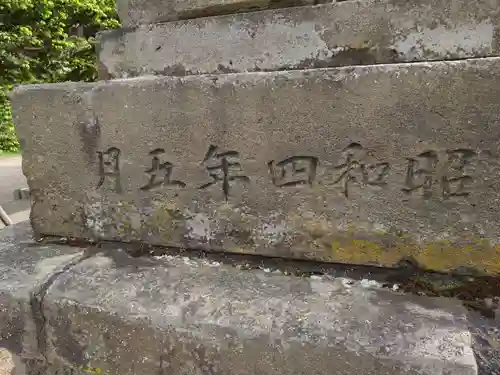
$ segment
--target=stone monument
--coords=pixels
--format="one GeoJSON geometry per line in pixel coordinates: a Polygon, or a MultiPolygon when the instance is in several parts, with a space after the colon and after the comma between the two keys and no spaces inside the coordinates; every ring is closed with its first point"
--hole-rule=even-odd
{"type": "Polygon", "coordinates": [[[495,374],[495,345],[500,339],[485,328],[492,320],[475,319],[459,300],[403,294],[372,280],[353,281],[330,274],[294,276],[266,265],[272,258],[299,264],[343,264],[381,272],[410,263],[422,270],[484,276],[495,281],[500,272],[500,154],[497,134],[500,128],[500,0],[417,0],[412,2],[373,0],[335,2],[230,0],[124,0],[117,3],[124,28],[102,33],[99,39],[100,82],[20,86],[11,95],[15,123],[23,153],[23,165],[32,202],[31,224],[38,243],[29,242],[30,229],[20,226],[3,230],[0,287],[3,329],[0,344],[19,356],[27,374],[163,374],[250,375],[257,374],[456,375],[495,374]],[[152,249],[163,256],[131,257],[135,248],[152,249]],[[261,267],[246,267],[241,260],[249,257],[261,267]]]}
{"type": "Polygon", "coordinates": [[[349,1],[238,13],[251,3],[167,3],[154,0],[119,2],[125,28],[101,34],[99,56],[102,78],[116,78],[110,81],[17,87],[12,97],[16,125],[23,148],[24,167],[33,197],[32,223],[36,234],[116,241],[322,261],[395,267],[409,260],[428,270],[500,274],[500,205],[500,157],[497,138],[500,88],[500,2],[494,0],[462,1],[349,1]],[[188,19],[192,14],[207,15],[232,12],[236,14],[188,19]],[[172,22],[146,24],[164,19],[172,22]]]}

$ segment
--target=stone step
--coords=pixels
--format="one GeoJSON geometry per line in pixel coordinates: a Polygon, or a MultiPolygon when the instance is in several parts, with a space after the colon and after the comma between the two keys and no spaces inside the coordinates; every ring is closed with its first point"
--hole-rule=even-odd
{"type": "Polygon", "coordinates": [[[500,128],[500,57],[444,62],[378,65],[313,70],[178,77],[149,77],[93,83],[20,86],[12,94],[15,125],[23,147],[23,163],[33,201],[31,220],[37,233],[108,240],[137,241],[150,244],[347,263],[395,266],[408,259],[432,270],[500,273],[500,158],[497,135],[500,128]]]}
{"type": "Polygon", "coordinates": [[[169,256],[158,259],[132,258],[119,249],[85,249],[30,241],[29,232],[24,238],[13,234],[17,226],[0,232],[0,296],[0,344],[16,356],[27,374],[87,374],[132,375],[150,374],[287,375],[305,374],[328,375],[478,375],[482,369],[495,369],[495,361],[481,355],[480,368],[474,354],[475,349],[492,349],[493,360],[498,353],[492,334],[478,334],[482,347],[477,346],[475,330],[483,327],[474,323],[460,301],[401,294],[385,289],[368,280],[362,282],[327,276],[295,277],[258,270],[243,271],[233,266],[207,260],[169,256]]]}
{"type": "Polygon", "coordinates": [[[124,27],[136,26],[140,24],[147,24],[211,16],[276,8],[281,8],[305,5],[311,5],[330,2],[334,2],[336,0],[117,0],[117,13],[124,27]]]}
{"type": "Polygon", "coordinates": [[[335,67],[335,66],[483,57],[500,55],[500,0],[430,0],[400,1],[362,0],[315,6],[300,7],[198,19],[143,26],[138,28],[107,31],[100,35],[100,79],[129,77],[148,74],[181,75],[335,67]]]}
{"type": "Polygon", "coordinates": [[[29,190],[28,188],[18,188],[13,191],[14,200],[29,200],[30,195],[29,190]]]}

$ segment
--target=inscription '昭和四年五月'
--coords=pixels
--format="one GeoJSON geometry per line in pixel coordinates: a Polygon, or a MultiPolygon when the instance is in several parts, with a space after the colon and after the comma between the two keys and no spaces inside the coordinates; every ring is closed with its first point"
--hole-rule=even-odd
{"type": "MultiPolygon", "coordinates": [[[[318,157],[311,155],[293,155],[281,160],[271,160],[267,162],[267,172],[269,176],[269,182],[277,188],[284,189],[302,186],[306,187],[318,183],[327,183],[337,187],[344,198],[348,198],[353,188],[384,188],[389,184],[388,179],[393,172],[390,162],[379,160],[359,143],[352,142],[341,151],[341,158],[335,163],[326,162],[321,174],[319,168],[322,162],[318,157]]],[[[470,188],[475,179],[471,174],[474,159],[479,155],[472,149],[458,148],[443,151],[427,150],[405,160],[405,170],[400,180],[400,191],[406,196],[419,196],[425,199],[436,197],[447,199],[459,197],[468,197],[471,193],[470,188]]],[[[233,183],[246,185],[252,182],[252,177],[246,174],[240,153],[234,150],[220,150],[218,146],[210,145],[203,159],[198,162],[207,175],[207,182],[191,186],[199,190],[218,189],[225,200],[229,200],[233,183]]],[[[165,149],[157,148],[148,153],[151,157],[151,167],[145,170],[146,182],[137,188],[143,191],[165,188],[183,189],[190,187],[187,183],[175,177],[177,168],[171,161],[163,159],[165,149]]],[[[121,150],[115,147],[111,147],[106,150],[98,152],[99,176],[97,188],[101,188],[109,180],[109,188],[116,193],[123,193],[120,165],[121,150]]]]}

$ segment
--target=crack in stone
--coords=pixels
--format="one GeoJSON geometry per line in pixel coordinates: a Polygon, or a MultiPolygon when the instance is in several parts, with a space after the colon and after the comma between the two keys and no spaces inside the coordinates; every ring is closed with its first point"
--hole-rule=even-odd
{"type": "Polygon", "coordinates": [[[47,319],[43,312],[43,306],[44,300],[49,289],[54,283],[59,276],[65,273],[83,261],[93,256],[94,252],[84,251],[83,255],[65,265],[59,270],[50,275],[46,281],[38,288],[31,293],[30,298],[30,307],[33,320],[35,324],[36,334],[37,351],[42,357],[35,360],[38,363],[31,363],[30,371],[37,371],[32,374],[45,374],[48,366],[48,357],[47,353],[48,339],[46,330],[47,326],[47,319]]]}

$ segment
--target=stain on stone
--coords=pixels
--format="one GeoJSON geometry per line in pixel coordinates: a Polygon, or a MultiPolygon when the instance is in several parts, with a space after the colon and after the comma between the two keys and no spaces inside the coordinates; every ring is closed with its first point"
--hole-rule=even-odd
{"type": "MultiPolygon", "coordinates": [[[[255,64],[250,71],[255,72],[282,71],[308,69],[328,68],[361,65],[366,65],[386,63],[396,63],[403,60],[395,50],[374,50],[370,48],[350,48],[337,53],[329,59],[308,58],[295,65],[285,65],[274,67],[271,69],[264,69],[255,64]]],[[[199,72],[187,70],[182,64],[177,64],[167,67],[160,71],[146,72],[150,74],[168,76],[184,76],[200,74],[199,72]]],[[[228,67],[222,64],[218,64],[217,69],[213,71],[204,73],[211,74],[223,74],[238,73],[242,71],[232,68],[233,62],[231,59],[228,67]]],[[[133,70],[132,67],[120,67],[118,71],[127,72],[127,76],[132,77],[139,76],[145,72],[138,72],[133,70]]],[[[254,31],[249,30],[250,36],[254,37],[254,31]]],[[[101,76],[106,80],[106,72],[101,76]]]]}
{"type": "Polygon", "coordinates": [[[254,241],[252,232],[250,230],[240,229],[233,229],[228,233],[228,237],[230,237],[236,244],[241,245],[248,245],[253,246],[255,242],[254,241]]]}
{"type": "Polygon", "coordinates": [[[244,1],[236,3],[222,4],[215,5],[202,8],[195,8],[188,11],[181,12],[179,15],[179,19],[184,20],[204,17],[225,15],[237,13],[243,13],[257,10],[268,9],[268,0],[254,0],[252,1],[244,1]]]}
{"type": "Polygon", "coordinates": [[[23,347],[23,340],[25,323],[21,312],[19,308],[6,307],[6,306],[0,303],[0,311],[9,311],[7,319],[2,319],[2,324],[3,328],[0,332],[0,347],[5,348],[11,352],[18,355],[22,353],[23,347]]]}
{"type": "Polygon", "coordinates": [[[500,27],[496,27],[494,31],[493,39],[492,44],[492,48],[493,46],[494,50],[498,50],[500,47],[500,27]]]}
{"type": "Polygon", "coordinates": [[[282,67],[278,70],[308,69],[329,68],[356,65],[368,65],[384,63],[398,63],[401,59],[396,50],[376,50],[367,47],[365,48],[351,48],[338,52],[333,56],[331,58],[322,60],[314,58],[305,59],[293,67],[287,66],[282,67]]]}
{"type": "Polygon", "coordinates": [[[83,104],[86,106],[80,116],[78,130],[82,145],[82,149],[86,155],[88,163],[91,164],[96,160],[100,136],[100,127],[99,120],[91,108],[91,93],[86,93],[83,99],[83,104]]]}
{"type": "Polygon", "coordinates": [[[110,80],[114,78],[112,75],[109,71],[106,65],[101,61],[99,61],[98,66],[98,76],[100,80],[110,80]]]}
{"type": "MultiPolygon", "coordinates": [[[[108,257],[113,262],[113,266],[119,269],[127,269],[128,273],[136,272],[142,267],[154,267],[154,260],[147,258],[135,258],[130,255],[126,252],[119,249],[109,249],[102,254],[108,257]]],[[[131,243],[131,247],[136,247],[142,245],[135,242],[131,243]]]]}
{"type": "Polygon", "coordinates": [[[127,34],[132,33],[138,29],[138,26],[134,26],[132,27],[125,27],[109,30],[98,32],[96,38],[97,39],[99,43],[97,44],[102,44],[103,41],[110,40],[121,39],[127,35],[127,34]]]}
{"type": "Polygon", "coordinates": [[[191,9],[188,11],[180,12],[178,16],[178,20],[183,20],[206,17],[226,15],[238,13],[244,13],[262,10],[284,8],[310,5],[314,5],[330,3],[332,0],[247,0],[249,1],[244,1],[222,4],[200,8],[191,9]]]}
{"type": "Polygon", "coordinates": [[[310,1],[306,0],[269,0],[269,6],[268,4],[269,9],[282,8],[301,6],[314,4],[315,5],[321,3],[325,3],[328,1],[314,0],[310,1]]]}
{"type": "MultiPolygon", "coordinates": [[[[58,355],[67,362],[81,366],[87,366],[89,361],[85,357],[86,345],[81,344],[73,331],[70,319],[68,316],[64,314],[58,314],[57,321],[52,323],[52,327],[57,327],[52,336],[53,346],[58,355]]],[[[54,318],[50,319],[54,321],[54,318]]]]}
{"type": "MultiPolygon", "coordinates": [[[[218,73],[222,73],[226,74],[231,73],[238,73],[238,70],[233,69],[225,66],[221,64],[218,64],[217,71],[218,69],[218,73]]],[[[230,59],[230,64],[231,66],[232,62],[230,59]]]]}
{"type": "Polygon", "coordinates": [[[190,72],[187,71],[184,66],[180,64],[176,64],[176,65],[166,67],[158,74],[169,76],[183,76],[190,75],[190,72]]]}
{"type": "Polygon", "coordinates": [[[24,139],[25,138],[18,138],[18,141],[20,146],[21,152],[24,148],[26,143],[24,139]]]}

